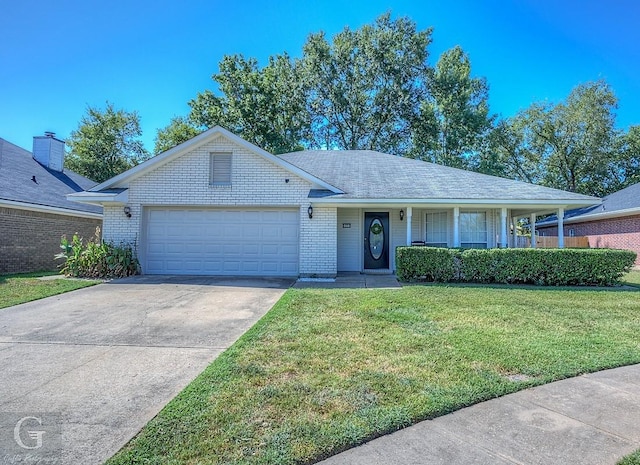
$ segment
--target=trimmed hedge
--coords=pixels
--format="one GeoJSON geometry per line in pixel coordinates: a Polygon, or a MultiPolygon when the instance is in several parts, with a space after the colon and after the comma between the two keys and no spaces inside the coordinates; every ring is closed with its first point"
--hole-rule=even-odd
{"type": "Polygon", "coordinates": [[[457,249],[401,246],[396,249],[396,265],[398,278],[403,281],[466,282],[514,284],[530,284],[550,286],[576,285],[587,286],[593,285],[604,286],[611,286],[619,283],[621,277],[631,269],[635,262],[636,254],[630,251],[605,249],[457,249]]]}

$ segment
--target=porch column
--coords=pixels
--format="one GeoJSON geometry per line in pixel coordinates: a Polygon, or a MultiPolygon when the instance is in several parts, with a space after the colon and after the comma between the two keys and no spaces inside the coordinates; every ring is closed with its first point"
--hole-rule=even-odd
{"type": "Polygon", "coordinates": [[[459,207],[454,207],[453,214],[454,218],[453,229],[453,246],[456,247],[460,247],[459,221],[460,210],[459,207]]]}
{"type": "Polygon", "coordinates": [[[501,248],[507,248],[508,244],[507,225],[507,209],[508,208],[505,207],[501,208],[501,236],[500,240],[501,244],[501,248]]]}
{"type": "Polygon", "coordinates": [[[531,214],[530,217],[530,222],[531,242],[531,248],[536,248],[536,247],[535,224],[537,216],[536,214],[531,214]]]}
{"type": "Polygon", "coordinates": [[[406,244],[407,246],[411,246],[412,242],[412,207],[408,206],[406,210],[406,244]]]}
{"type": "Polygon", "coordinates": [[[513,218],[512,216],[512,228],[513,226],[512,235],[512,241],[513,241],[512,245],[513,249],[518,247],[517,237],[517,229],[518,217],[514,216],[513,218]]]}
{"type": "Polygon", "coordinates": [[[558,208],[557,216],[558,220],[557,225],[558,223],[558,248],[562,249],[563,247],[564,249],[564,226],[563,222],[564,218],[564,209],[565,208],[562,207],[558,208]]]}

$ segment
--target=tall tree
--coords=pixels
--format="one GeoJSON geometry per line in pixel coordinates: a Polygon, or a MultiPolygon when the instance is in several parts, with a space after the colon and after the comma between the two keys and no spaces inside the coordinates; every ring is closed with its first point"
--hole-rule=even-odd
{"type": "Polygon", "coordinates": [[[468,56],[458,45],[442,54],[435,67],[431,72],[427,85],[429,92],[421,103],[419,117],[414,124],[412,156],[442,164],[462,168],[473,168],[493,172],[496,168],[488,165],[486,157],[481,164],[480,153],[489,136],[494,118],[489,115],[488,94],[489,88],[484,78],[471,77],[471,64],[468,56]]]}
{"type": "Polygon", "coordinates": [[[312,146],[336,149],[374,149],[400,154],[408,153],[411,131],[411,124],[426,90],[424,84],[427,77],[428,46],[431,42],[431,29],[417,32],[415,23],[407,18],[392,19],[389,12],[377,18],[373,25],[366,25],[355,31],[346,28],[332,39],[331,43],[326,40],[324,33],[311,34],[303,48],[305,77],[309,87],[309,109],[311,116],[312,146]]]}
{"type": "Polygon", "coordinates": [[[98,182],[102,182],[125,171],[146,159],[149,155],[140,139],[142,133],[138,113],[114,108],[113,104],[107,102],[105,110],[95,107],[88,106],[76,130],[72,131],[67,142],[69,152],[64,164],[70,169],[88,178],[98,182]]]}
{"type": "Polygon", "coordinates": [[[191,109],[190,119],[196,125],[204,128],[220,125],[272,153],[282,153],[301,149],[303,141],[308,138],[309,120],[306,108],[306,97],[299,65],[286,54],[270,57],[268,65],[261,69],[254,58],[246,59],[241,55],[225,56],[220,63],[220,71],[211,78],[218,83],[221,97],[208,89],[189,102],[191,109]]]}
{"type": "Polygon", "coordinates": [[[604,80],[579,85],[571,91],[566,100],[557,104],[535,103],[509,120],[510,138],[502,146],[503,155],[512,172],[524,175],[525,179],[552,187],[590,195],[605,195],[613,189],[617,182],[611,168],[616,156],[616,149],[620,134],[615,128],[615,110],[617,106],[617,99],[609,85],[604,80]],[[538,172],[532,166],[542,167],[538,172]]]}
{"type": "Polygon", "coordinates": [[[640,126],[636,125],[629,128],[628,132],[620,135],[614,159],[610,166],[611,176],[615,181],[611,183],[612,187],[609,189],[609,193],[629,186],[640,182],[640,126]]]}
{"type": "Polygon", "coordinates": [[[157,130],[157,134],[155,139],[154,154],[161,153],[194,137],[202,131],[194,125],[188,118],[182,117],[174,117],[166,127],[157,130]]]}

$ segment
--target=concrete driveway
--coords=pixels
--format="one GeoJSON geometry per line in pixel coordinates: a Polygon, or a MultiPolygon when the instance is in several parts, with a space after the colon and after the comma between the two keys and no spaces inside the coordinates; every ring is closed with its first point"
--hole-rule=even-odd
{"type": "Polygon", "coordinates": [[[0,463],[99,464],[114,454],[212,361],[269,310],[291,284],[292,280],[191,277],[135,277],[115,281],[34,302],[0,310],[0,463]]]}

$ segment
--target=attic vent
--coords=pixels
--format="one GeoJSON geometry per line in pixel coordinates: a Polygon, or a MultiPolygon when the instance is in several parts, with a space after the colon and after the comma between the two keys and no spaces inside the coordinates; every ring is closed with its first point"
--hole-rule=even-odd
{"type": "Polygon", "coordinates": [[[232,174],[232,153],[210,153],[210,183],[214,186],[231,186],[232,174]]]}

